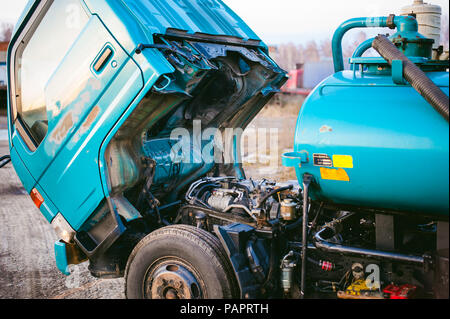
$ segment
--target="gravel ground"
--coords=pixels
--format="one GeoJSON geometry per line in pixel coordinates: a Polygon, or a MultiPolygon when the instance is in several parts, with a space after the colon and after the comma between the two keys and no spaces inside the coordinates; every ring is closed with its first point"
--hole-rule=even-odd
{"type": "Polygon", "coordinates": [[[243,165],[247,178],[252,178],[256,180],[261,180],[269,176],[271,180],[278,181],[295,180],[296,176],[294,170],[288,169],[282,166],[281,159],[282,154],[287,152],[292,151],[294,142],[295,128],[297,120],[296,116],[273,117],[259,116],[248,126],[249,133],[257,135],[257,145],[249,145],[245,139],[244,142],[243,165]],[[265,129],[266,134],[260,135],[260,129],[265,129]],[[272,145],[276,145],[276,149],[272,149],[272,145]]]}
{"type": "MultiPolygon", "coordinates": [[[[32,203],[22,186],[12,166],[9,164],[0,170],[0,299],[119,299],[124,298],[124,279],[110,280],[99,280],[92,277],[87,269],[87,263],[77,266],[71,266],[72,274],[67,277],[60,273],[56,267],[53,246],[57,238],[51,226],[32,203]]],[[[0,155],[8,154],[8,149],[5,131],[5,119],[0,117],[0,155]]]]}

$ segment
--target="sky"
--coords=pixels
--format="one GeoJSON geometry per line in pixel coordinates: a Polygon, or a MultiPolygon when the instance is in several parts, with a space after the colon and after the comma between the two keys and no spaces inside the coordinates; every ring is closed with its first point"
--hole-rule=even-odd
{"type": "MultiPolygon", "coordinates": [[[[276,44],[284,42],[306,42],[312,40],[321,40],[327,38],[331,38],[336,28],[345,20],[356,17],[379,16],[386,16],[393,13],[398,15],[402,7],[412,4],[413,0],[331,0],[241,0],[224,0],[234,11],[242,17],[265,42],[276,44]]],[[[443,13],[448,15],[449,7],[447,0],[429,0],[428,2],[441,6],[443,13]]]]}
{"type": "MultiPolygon", "coordinates": [[[[289,42],[298,43],[303,43],[313,40],[321,40],[330,38],[340,23],[350,18],[364,16],[384,16],[394,13],[398,14],[403,6],[411,4],[414,0],[314,0],[222,0],[229,6],[268,44],[277,44],[289,42]]],[[[6,22],[15,23],[28,0],[0,0],[0,22],[6,22]]],[[[448,15],[449,5],[447,0],[428,0],[428,2],[442,6],[443,13],[448,15]]]]}

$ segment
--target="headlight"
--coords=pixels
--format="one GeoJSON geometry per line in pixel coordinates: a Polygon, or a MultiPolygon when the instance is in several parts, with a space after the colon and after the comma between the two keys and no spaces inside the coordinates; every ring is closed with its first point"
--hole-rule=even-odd
{"type": "Polygon", "coordinates": [[[58,213],[51,223],[58,237],[67,243],[71,243],[76,233],[75,231],[69,224],[62,215],[61,213],[58,213]]]}

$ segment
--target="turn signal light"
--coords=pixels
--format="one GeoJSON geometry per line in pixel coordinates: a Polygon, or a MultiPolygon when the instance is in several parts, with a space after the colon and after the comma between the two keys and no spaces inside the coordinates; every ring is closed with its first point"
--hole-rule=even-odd
{"type": "Polygon", "coordinates": [[[43,198],[36,188],[32,190],[30,194],[31,198],[38,209],[40,209],[41,205],[44,203],[44,199],[43,198]]]}

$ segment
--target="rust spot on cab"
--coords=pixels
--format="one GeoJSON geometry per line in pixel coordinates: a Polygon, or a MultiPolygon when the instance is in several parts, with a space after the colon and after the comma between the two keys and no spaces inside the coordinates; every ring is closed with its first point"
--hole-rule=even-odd
{"type": "Polygon", "coordinates": [[[325,125],[321,127],[319,131],[321,132],[319,133],[325,133],[332,132],[333,130],[333,128],[329,126],[325,125]]]}
{"type": "Polygon", "coordinates": [[[57,143],[61,143],[62,141],[68,133],[71,128],[72,128],[73,124],[73,119],[72,114],[70,111],[57,126],[53,132],[52,135],[52,139],[56,141],[57,143]]]}
{"type": "Polygon", "coordinates": [[[85,132],[89,129],[99,114],[100,112],[100,108],[99,106],[95,106],[88,116],[84,122],[82,126],[82,131],[85,132]]]}

